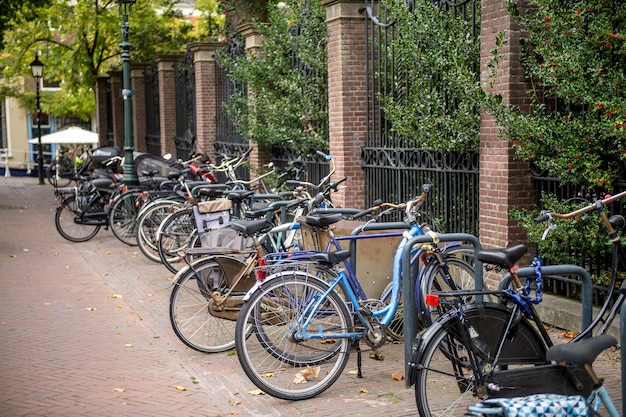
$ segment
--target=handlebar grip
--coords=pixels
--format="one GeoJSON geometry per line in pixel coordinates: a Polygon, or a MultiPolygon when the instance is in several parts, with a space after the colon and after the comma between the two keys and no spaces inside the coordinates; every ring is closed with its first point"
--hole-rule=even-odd
{"type": "Polygon", "coordinates": [[[343,178],[331,184],[331,187],[336,190],[339,185],[344,182],[348,180],[348,178],[347,177],[343,177],[343,178]]]}
{"type": "Polygon", "coordinates": [[[288,180],[284,183],[287,185],[292,186],[300,186],[303,184],[299,181],[295,180],[288,180]]]}
{"type": "Polygon", "coordinates": [[[540,215],[533,220],[534,224],[536,224],[549,220],[551,216],[550,215],[549,213],[545,213],[540,215]]]}

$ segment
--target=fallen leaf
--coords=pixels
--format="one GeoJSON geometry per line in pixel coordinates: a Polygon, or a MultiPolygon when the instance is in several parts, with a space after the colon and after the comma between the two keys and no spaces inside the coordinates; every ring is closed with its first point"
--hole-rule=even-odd
{"type": "Polygon", "coordinates": [[[350,375],[356,375],[358,374],[358,370],[352,370],[347,373],[350,375]]]}
{"type": "Polygon", "coordinates": [[[44,305],[45,306],[49,306],[52,304],[48,302],[44,302],[43,306],[44,305]]]}
{"type": "Polygon", "coordinates": [[[71,267],[69,265],[65,265],[65,269],[69,269],[71,267]]]}
{"type": "Polygon", "coordinates": [[[392,373],[392,379],[397,380],[395,381],[400,381],[404,380],[404,376],[397,373],[392,373]]]}
{"type": "Polygon", "coordinates": [[[123,388],[115,388],[112,390],[118,392],[122,393],[120,392],[125,392],[125,389],[123,388]]]}
{"type": "Polygon", "coordinates": [[[125,344],[125,347],[133,347],[133,345],[131,344],[125,344]]]}
{"type": "Polygon", "coordinates": [[[23,252],[29,252],[30,250],[26,248],[25,249],[24,247],[23,252]]]}
{"type": "Polygon", "coordinates": [[[249,390],[248,394],[253,395],[265,395],[265,394],[262,390],[258,389],[250,391],[249,390]]]}
{"type": "Polygon", "coordinates": [[[368,390],[364,388],[361,388],[359,391],[359,393],[368,393],[368,390]]]}
{"type": "Polygon", "coordinates": [[[16,255],[10,254],[12,255],[9,255],[10,258],[16,258],[16,255]]]}
{"type": "Polygon", "coordinates": [[[175,389],[179,391],[186,391],[186,388],[182,386],[176,386],[175,389]]]}
{"type": "Polygon", "coordinates": [[[98,310],[94,307],[88,307],[90,308],[86,308],[86,310],[91,311],[93,311],[98,310]]]}
{"type": "Polygon", "coordinates": [[[113,294],[112,293],[111,298],[123,298],[123,295],[119,294],[113,294]]]}
{"type": "Polygon", "coordinates": [[[242,403],[238,400],[230,400],[230,404],[234,406],[239,405],[242,403]]]}
{"type": "Polygon", "coordinates": [[[265,379],[274,378],[275,376],[275,374],[273,373],[263,373],[265,374],[261,374],[261,377],[265,379]]]}
{"type": "Polygon", "coordinates": [[[561,336],[565,338],[571,339],[575,337],[576,335],[576,333],[572,331],[567,331],[561,334],[561,336]]]}
{"type": "Polygon", "coordinates": [[[238,411],[234,410],[230,411],[230,414],[233,415],[238,415],[239,413],[238,411]]]}

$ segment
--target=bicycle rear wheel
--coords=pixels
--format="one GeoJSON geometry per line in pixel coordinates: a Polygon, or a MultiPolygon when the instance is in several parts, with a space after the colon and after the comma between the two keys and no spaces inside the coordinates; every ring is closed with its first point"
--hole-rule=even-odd
{"type": "MultiPolygon", "coordinates": [[[[504,307],[490,302],[485,304],[468,306],[465,312],[468,327],[474,336],[470,342],[482,353],[476,358],[478,370],[471,366],[470,359],[474,356],[465,345],[458,318],[455,314],[449,314],[444,316],[425,332],[421,339],[422,345],[416,365],[417,372],[415,384],[415,396],[420,417],[445,416],[463,416],[468,406],[488,394],[487,384],[493,379],[497,379],[498,372],[545,364],[546,345],[534,327],[525,318],[521,318],[508,338],[502,339],[503,330],[511,317],[511,311],[504,307]],[[497,361],[493,360],[500,342],[503,346],[497,361]],[[477,384],[479,377],[484,378],[484,386],[477,384]]],[[[509,396],[502,392],[493,395],[509,396]]]]}
{"type": "Polygon", "coordinates": [[[170,298],[169,311],[171,325],[177,337],[187,346],[198,351],[208,353],[220,352],[231,349],[235,346],[234,338],[236,322],[240,307],[243,303],[243,292],[237,291],[230,294],[227,298],[223,298],[229,290],[227,273],[239,273],[247,267],[243,262],[231,257],[218,260],[213,257],[201,258],[180,270],[174,279],[174,284],[170,298]]]}
{"type": "MultiPolygon", "coordinates": [[[[96,236],[100,229],[101,225],[79,224],[74,221],[75,217],[80,215],[81,211],[77,205],[75,196],[69,196],[63,200],[63,203],[56,209],[55,216],[55,226],[60,235],[66,239],[73,242],[84,242],[89,240],[96,236]]],[[[89,206],[80,209],[95,213],[103,211],[102,205],[97,201],[95,201],[89,206]]]]}
{"type": "Polygon", "coordinates": [[[317,309],[312,310],[313,303],[327,291],[329,285],[315,277],[296,274],[280,274],[261,285],[244,305],[237,321],[235,339],[239,360],[246,374],[255,385],[264,392],[275,397],[287,400],[301,400],[314,397],[329,388],[340,376],[348,360],[351,339],[334,336],[352,329],[352,317],[344,300],[334,291],[327,295],[317,309]],[[316,335],[328,335],[315,339],[299,340],[297,332],[301,331],[302,321],[309,319],[310,323],[308,329],[316,335]],[[248,336],[246,329],[250,324],[254,335],[248,336]]]}
{"type": "Polygon", "coordinates": [[[47,168],[45,173],[48,183],[54,187],[58,188],[66,187],[71,183],[74,176],[74,171],[73,167],[69,166],[65,159],[62,159],[60,163],[55,159],[47,168]]]}
{"type": "MultiPolygon", "coordinates": [[[[418,281],[416,299],[418,315],[424,327],[430,326],[442,313],[437,308],[426,305],[426,296],[433,292],[465,290],[471,290],[476,288],[474,267],[462,259],[454,256],[448,256],[444,253],[443,258],[444,264],[434,261],[426,267],[418,281]]],[[[470,296],[465,296],[463,302],[466,304],[474,301],[476,297],[470,296]]]]}

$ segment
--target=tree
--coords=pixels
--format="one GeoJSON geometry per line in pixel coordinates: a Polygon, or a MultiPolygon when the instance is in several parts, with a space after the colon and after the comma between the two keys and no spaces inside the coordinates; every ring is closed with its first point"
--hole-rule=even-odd
{"type": "MultiPolygon", "coordinates": [[[[5,32],[5,45],[0,55],[0,66],[2,73],[0,84],[0,95],[21,97],[29,108],[34,109],[32,94],[24,91],[20,80],[30,76],[29,63],[38,52],[45,64],[45,79],[58,80],[61,91],[54,93],[54,100],[46,91],[42,96],[42,110],[57,116],[70,115],[86,120],[95,112],[95,84],[97,77],[105,75],[110,70],[120,67],[121,20],[117,4],[112,0],[101,0],[69,2],[62,0],[52,0],[51,5],[35,10],[24,4],[13,16],[9,30],[5,32]]],[[[132,46],[131,62],[150,62],[157,53],[183,53],[186,44],[210,34],[206,26],[206,20],[202,20],[196,25],[182,17],[174,8],[174,3],[166,0],[139,1],[134,5],[129,19],[130,29],[129,35],[132,46]]],[[[207,10],[217,7],[214,1],[208,0],[204,3],[207,10]]],[[[216,15],[209,18],[220,24],[224,17],[216,15]]]]}

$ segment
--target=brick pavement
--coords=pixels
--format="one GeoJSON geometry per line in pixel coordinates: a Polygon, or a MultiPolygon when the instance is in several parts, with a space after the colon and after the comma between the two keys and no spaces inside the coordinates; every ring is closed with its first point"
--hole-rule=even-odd
{"type": "MultiPolygon", "coordinates": [[[[135,248],[124,245],[107,230],[103,230],[88,243],[72,243],[61,238],[54,226],[55,202],[51,187],[38,185],[36,178],[0,177],[0,391],[0,416],[230,416],[347,416],[367,414],[371,416],[405,416],[417,414],[413,390],[404,388],[404,381],[392,380],[391,372],[403,373],[403,346],[399,344],[385,346],[386,361],[380,362],[364,358],[364,379],[359,379],[349,371],[356,369],[356,354],[352,355],[345,373],[327,392],[313,399],[297,402],[288,402],[268,396],[255,396],[248,393],[256,388],[249,382],[233,353],[203,354],[186,348],[176,337],[170,327],[168,315],[169,286],[172,275],[161,265],[149,261],[135,248]]],[[[607,378],[612,389],[612,395],[619,394],[619,373],[614,371],[607,378]]],[[[607,360],[601,371],[615,369],[615,358],[607,360]]]]}
{"type": "Polygon", "coordinates": [[[185,347],[176,337],[170,327],[168,314],[169,286],[172,275],[161,265],[147,260],[137,248],[124,245],[108,230],[103,229],[90,242],[74,243],[64,240],[54,228],[54,211],[57,205],[50,187],[37,185],[37,178],[2,177],[0,181],[0,346],[0,416],[229,416],[340,416],[359,415],[402,416],[415,414],[414,392],[390,377],[392,372],[403,373],[402,345],[392,345],[384,351],[388,358],[383,362],[364,359],[364,379],[359,379],[347,372],[356,368],[356,355],[352,355],[346,372],[328,392],[314,399],[292,403],[267,396],[252,396],[249,391],[256,389],[242,371],[236,357],[230,353],[202,354],[185,347]]]}

